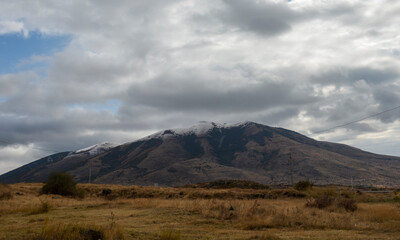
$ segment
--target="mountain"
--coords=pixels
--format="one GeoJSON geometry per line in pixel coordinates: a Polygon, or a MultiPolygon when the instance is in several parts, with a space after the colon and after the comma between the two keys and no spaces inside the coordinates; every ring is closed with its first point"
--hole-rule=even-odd
{"type": "Polygon", "coordinates": [[[400,157],[380,155],[363,151],[356,148],[341,144],[317,141],[293,131],[281,128],[270,127],[252,122],[247,122],[236,124],[218,124],[210,122],[202,122],[188,129],[174,129],[162,131],[136,141],[119,145],[104,143],[76,151],[58,153],[38,160],[9,172],[0,176],[0,182],[6,183],[25,182],[43,182],[51,172],[68,172],[79,182],[89,182],[89,169],[91,169],[92,183],[150,185],[157,183],[162,186],[175,186],[224,179],[243,179],[269,184],[290,184],[291,172],[294,182],[302,180],[310,180],[317,184],[368,185],[380,185],[391,186],[400,184],[400,157]]]}

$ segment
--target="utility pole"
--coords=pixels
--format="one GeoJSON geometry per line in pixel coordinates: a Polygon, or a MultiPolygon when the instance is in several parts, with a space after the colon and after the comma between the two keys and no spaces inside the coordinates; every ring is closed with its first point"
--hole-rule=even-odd
{"type": "Polygon", "coordinates": [[[294,186],[293,177],[293,166],[292,153],[289,154],[290,168],[290,178],[291,186],[294,186]]]}
{"type": "Polygon", "coordinates": [[[353,177],[351,177],[351,189],[353,192],[353,177]]]}
{"type": "Polygon", "coordinates": [[[89,159],[89,179],[88,183],[91,184],[91,180],[92,166],[92,159],[89,159]]]}

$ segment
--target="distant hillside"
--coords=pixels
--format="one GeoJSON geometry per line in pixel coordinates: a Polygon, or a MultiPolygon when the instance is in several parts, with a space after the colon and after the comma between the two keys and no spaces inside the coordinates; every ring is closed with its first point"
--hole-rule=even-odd
{"type": "Polygon", "coordinates": [[[0,176],[0,182],[6,183],[25,182],[37,182],[44,181],[51,172],[59,171],[71,173],[78,182],[88,182],[89,168],[92,168],[92,183],[151,185],[156,183],[162,186],[173,186],[191,184],[201,182],[209,182],[222,179],[237,179],[253,181],[265,184],[290,184],[290,167],[292,163],[294,183],[301,180],[309,180],[319,184],[337,184],[350,185],[352,177],[354,185],[400,185],[400,158],[369,153],[353,147],[334,143],[317,141],[292,131],[281,128],[275,128],[251,122],[247,122],[231,125],[203,122],[188,129],[179,129],[165,130],[136,141],[117,146],[112,144],[104,143],[73,152],[64,152],[46,157],[26,165],[0,176]]]}

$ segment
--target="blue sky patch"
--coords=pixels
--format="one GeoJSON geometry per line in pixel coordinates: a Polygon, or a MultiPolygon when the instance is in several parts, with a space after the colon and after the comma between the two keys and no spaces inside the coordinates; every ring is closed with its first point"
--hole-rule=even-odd
{"type": "Polygon", "coordinates": [[[41,56],[50,56],[66,47],[71,40],[71,36],[65,35],[45,35],[38,32],[30,32],[28,37],[24,37],[22,33],[0,35],[0,74],[6,74],[29,70],[39,67],[43,67],[47,63],[43,62],[29,63],[29,58],[34,55],[41,56]]]}

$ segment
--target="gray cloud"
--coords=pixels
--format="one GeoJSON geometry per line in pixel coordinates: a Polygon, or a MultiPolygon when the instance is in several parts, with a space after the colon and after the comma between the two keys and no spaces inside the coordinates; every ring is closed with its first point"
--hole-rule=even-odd
{"type": "MultiPolygon", "coordinates": [[[[398,42],[400,4],[392,1],[357,1],[351,4],[346,1],[248,1],[167,1],[163,0],[141,1],[121,1],[117,4],[106,1],[73,1],[57,2],[44,0],[39,2],[27,1],[6,1],[0,5],[0,23],[18,23],[15,31],[22,32],[37,31],[44,35],[68,35],[72,39],[65,48],[50,56],[41,56],[48,65],[39,69],[32,67],[27,71],[0,75],[0,137],[14,144],[1,144],[0,149],[0,166],[17,166],[10,162],[11,157],[19,164],[31,161],[49,152],[28,150],[27,145],[57,150],[69,150],[81,148],[103,141],[127,142],[165,128],[189,126],[201,120],[232,123],[247,120],[289,128],[306,134],[355,120],[399,105],[400,80],[398,42]]],[[[399,115],[394,111],[372,119],[314,136],[364,146],[375,139],[368,134],[382,134],[385,139],[396,139],[395,129],[400,126],[399,115]]],[[[397,148],[384,147],[387,154],[400,154],[397,148]]]]}
{"type": "Polygon", "coordinates": [[[400,90],[399,86],[395,85],[396,86],[391,85],[389,88],[389,86],[374,88],[373,93],[375,100],[382,106],[396,106],[400,101],[400,90]]]}
{"type": "Polygon", "coordinates": [[[205,14],[195,14],[192,19],[196,23],[206,24],[209,28],[213,29],[218,21],[222,23],[219,27],[219,31],[227,30],[231,27],[233,31],[238,30],[248,32],[252,32],[266,36],[272,36],[280,34],[290,30],[292,23],[301,19],[301,15],[287,6],[289,4],[258,1],[243,1],[237,0],[227,1],[223,0],[220,8],[213,9],[205,14]]]}
{"type": "MultiPolygon", "coordinates": [[[[363,118],[381,112],[399,105],[399,88],[398,84],[400,80],[400,73],[391,67],[380,69],[373,67],[359,67],[349,68],[341,67],[314,75],[311,79],[313,83],[316,83],[323,88],[329,88],[330,85],[335,87],[322,101],[318,102],[318,107],[312,108],[308,108],[308,114],[319,118],[323,118],[332,126],[333,126],[363,118]]],[[[386,123],[393,123],[400,119],[400,116],[394,112],[390,112],[376,117],[376,119],[386,123]]],[[[348,127],[355,128],[355,124],[348,127]]],[[[316,127],[319,128],[318,132],[322,127],[316,127]]]]}
{"type": "Polygon", "coordinates": [[[227,23],[234,25],[245,31],[252,31],[266,35],[275,35],[290,30],[292,22],[298,18],[296,13],[284,4],[254,2],[246,2],[238,0],[231,1],[223,1],[228,7],[228,11],[221,14],[220,19],[227,23]]]}
{"type": "Polygon", "coordinates": [[[134,85],[129,91],[128,103],[169,110],[186,111],[191,112],[196,111],[217,112],[222,114],[233,111],[248,112],[256,111],[262,109],[267,109],[274,106],[297,105],[306,104],[317,100],[313,97],[308,95],[305,89],[297,88],[290,82],[272,82],[267,80],[254,83],[245,83],[235,86],[229,83],[229,79],[202,79],[194,74],[187,73],[180,75],[165,75],[142,84],[134,85]]]}

